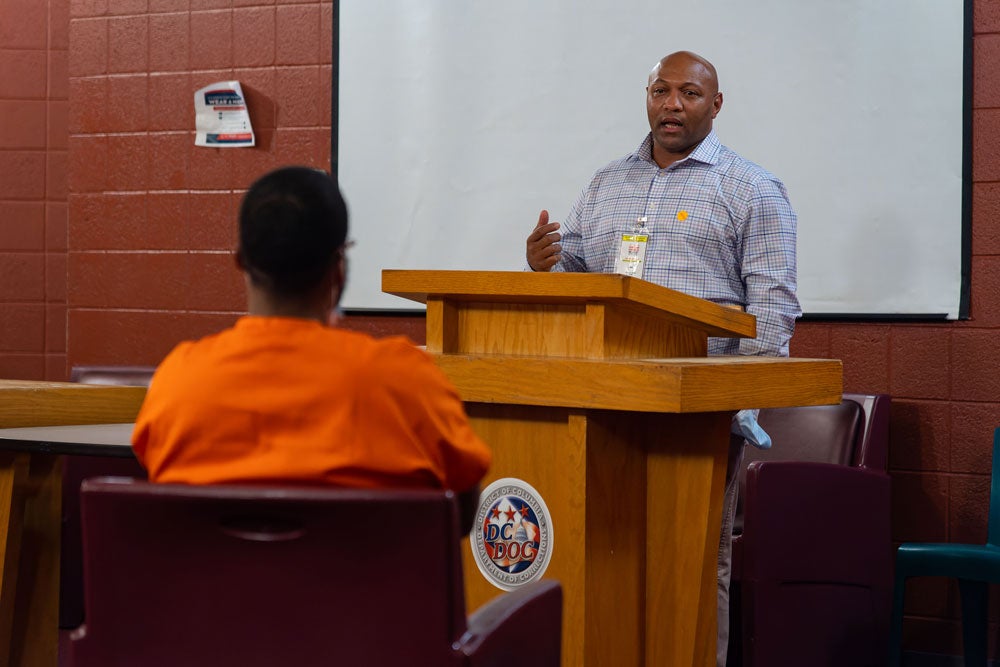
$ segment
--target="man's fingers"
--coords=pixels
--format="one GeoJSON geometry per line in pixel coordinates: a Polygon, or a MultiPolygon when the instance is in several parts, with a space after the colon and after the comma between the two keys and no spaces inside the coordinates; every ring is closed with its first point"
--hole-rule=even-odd
{"type": "Polygon", "coordinates": [[[539,242],[547,236],[554,236],[554,238],[549,240],[549,242],[560,240],[561,235],[552,233],[559,229],[561,223],[555,222],[537,226],[532,232],[527,239],[528,244],[539,242]]]}
{"type": "Polygon", "coordinates": [[[561,245],[557,243],[552,244],[541,248],[536,252],[536,256],[541,259],[543,258],[547,258],[552,255],[557,254],[561,252],[561,245]]]}
{"type": "Polygon", "coordinates": [[[556,233],[560,226],[559,222],[549,222],[549,215],[546,210],[542,210],[539,215],[538,221],[534,229],[527,238],[526,246],[527,251],[526,255],[529,265],[534,271],[548,271],[560,261],[561,244],[557,243],[561,240],[561,234],[556,233]]]}
{"type": "Polygon", "coordinates": [[[539,260],[533,268],[537,271],[547,271],[559,263],[561,256],[557,254],[543,260],[539,260]]]}
{"type": "Polygon", "coordinates": [[[562,234],[555,233],[559,227],[559,222],[550,222],[549,224],[536,227],[528,238],[528,245],[533,245],[537,243],[543,243],[548,244],[562,239],[562,234]]]}
{"type": "Polygon", "coordinates": [[[535,227],[527,239],[529,243],[537,241],[545,236],[559,228],[559,223],[555,222],[549,223],[549,214],[547,210],[541,210],[539,217],[535,227]]]}

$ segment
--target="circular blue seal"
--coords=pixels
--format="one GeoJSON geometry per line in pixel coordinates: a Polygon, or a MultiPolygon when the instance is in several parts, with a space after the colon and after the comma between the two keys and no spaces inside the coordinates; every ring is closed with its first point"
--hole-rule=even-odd
{"type": "Polygon", "coordinates": [[[540,494],[525,481],[514,478],[502,478],[491,483],[481,494],[470,542],[474,559],[483,576],[495,586],[504,590],[509,590],[542,577],[551,558],[553,534],[549,511],[540,494]]]}

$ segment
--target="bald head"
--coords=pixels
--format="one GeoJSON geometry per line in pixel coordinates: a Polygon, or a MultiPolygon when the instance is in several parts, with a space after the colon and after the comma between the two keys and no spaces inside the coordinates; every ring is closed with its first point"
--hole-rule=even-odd
{"type": "Polygon", "coordinates": [[[703,83],[712,86],[712,93],[718,92],[719,88],[717,70],[711,62],[699,55],[689,51],[678,51],[663,57],[656,63],[650,72],[647,83],[652,83],[658,76],[662,69],[671,65],[686,68],[695,67],[703,70],[703,83]]]}
{"type": "Polygon", "coordinates": [[[646,92],[647,111],[652,135],[652,157],[661,168],[687,157],[712,130],[712,123],[722,106],[723,96],[719,91],[718,80],[715,68],[709,61],[691,52],[681,51],[664,57],[651,69],[646,92]]]}

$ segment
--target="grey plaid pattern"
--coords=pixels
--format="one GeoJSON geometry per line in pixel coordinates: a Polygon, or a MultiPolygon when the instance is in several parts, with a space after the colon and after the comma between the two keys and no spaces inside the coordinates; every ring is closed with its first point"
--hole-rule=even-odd
{"type": "Polygon", "coordinates": [[[633,231],[641,217],[650,236],[646,251],[643,279],[723,305],[740,305],[757,317],[757,339],[709,339],[709,354],[788,356],[788,343],[801,310],[796,295],[796,216],[790,205],[784,185],[770,173],[722,145],[712,131],[688,157],[661,170],[652,159],[652,137],[648,134],[636,151],[598,170],[561,225],[562,260],[553,270],[570,271],[614,272],[622,234],[633,231]]]}

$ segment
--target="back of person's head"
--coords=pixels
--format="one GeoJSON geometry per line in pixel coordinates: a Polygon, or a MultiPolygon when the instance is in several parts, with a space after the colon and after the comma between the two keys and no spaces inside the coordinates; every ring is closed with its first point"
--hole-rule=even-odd
{"type": "Polygon", "coordinates": [[[346,206],[335,180],[323,171],[307,167],[291,166],[272,171],[253,183],[243,198],[239,215],[239,262],[255,285],[278,296],[291,297],[300,296],[318,288],[338,261],[347,236],[348,218],[346,206]]]}

